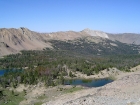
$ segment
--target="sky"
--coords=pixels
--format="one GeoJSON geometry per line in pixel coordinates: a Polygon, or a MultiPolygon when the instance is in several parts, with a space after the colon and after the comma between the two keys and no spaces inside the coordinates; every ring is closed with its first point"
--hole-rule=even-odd
{"type": "Polygon", "coordinates": [[[0,0],[0,28],[14,28],[25,27],[31,30],[38,32],[48,32],[67,31],[71,30],[76,31],[80,31],[86,28],[88,28],[94,30],[98,30],[110,33],[140,33],[140,0],[0,0]]]}

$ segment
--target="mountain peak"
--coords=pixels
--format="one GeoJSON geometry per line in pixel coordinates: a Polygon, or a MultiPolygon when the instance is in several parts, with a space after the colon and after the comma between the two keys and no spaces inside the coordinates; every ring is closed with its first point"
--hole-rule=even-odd
{"type": "Polygon", "coordinates": [[[109,38],[107,34],[106,33],[102,31],[92,30],[88,28],[87,28],[82,31],[92,36],[97,36],[105,38],[109,38]]]}

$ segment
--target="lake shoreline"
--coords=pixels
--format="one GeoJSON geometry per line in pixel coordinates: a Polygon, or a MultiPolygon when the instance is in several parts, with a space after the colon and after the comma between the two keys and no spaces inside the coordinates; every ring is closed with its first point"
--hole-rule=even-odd
{"type": "Polygon", "coordinates": [[[64,85],[71,85],[75,86],[80,85],[82,86],[91,88],[92,87],[100,87],[112,82],[114,81],[112,80],[107,78],[99,79],[82,79],[78,78],[80,79],[68,79],[64,81],[64,85]]]}
{"type": "Polygon", "coordinates": [[[90,88],[75,92],[75,93],[68,94],[64,96],[63,95],[60,97],[55,98],[55,100],[50,100],[50,101],[43,104],[41,105],[81,105],[79,104],[88,105],[124,105],[139,105],[140,103],[139,96],[140,92],[139,87],[140,89],[140,65],[138,66],[131,69],[131,70],[135,72],[128,72],[122,73],[116,76],[116,80],[115,81],[108,84],[104,86],[95,88],[90,88]]]}

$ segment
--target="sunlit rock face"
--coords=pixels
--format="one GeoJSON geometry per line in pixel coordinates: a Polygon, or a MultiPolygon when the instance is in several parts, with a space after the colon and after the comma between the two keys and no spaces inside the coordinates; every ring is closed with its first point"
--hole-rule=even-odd
{"type": "Polygon", "coordinates": [[[101,31],[99,31],[91,30],[87,28],[88,29],[85,29],[82,31],[92,36],[98,36],[104,38],[109,38],[107,34],[101,31]]]}

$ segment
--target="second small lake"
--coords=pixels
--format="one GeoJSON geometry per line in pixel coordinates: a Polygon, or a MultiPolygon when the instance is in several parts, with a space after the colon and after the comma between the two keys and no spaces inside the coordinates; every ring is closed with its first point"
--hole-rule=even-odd
{"type": "Polygon", "coordinates": [[[91,80],[87,79],[75,79],[65,80],[64,84],[67,85],[79,85],[87,87],[98,87],[103,86],[111,82],[113,82],[113,80],[106,78],[102,79],[95,79],[91,80]]]}

